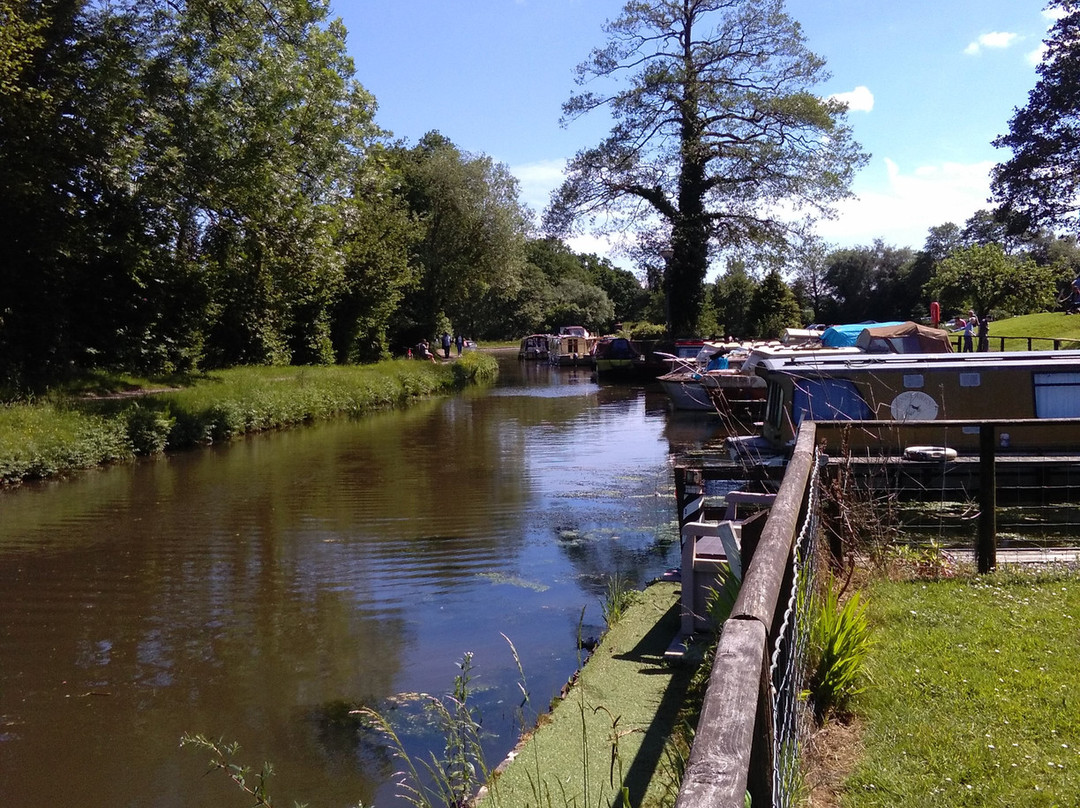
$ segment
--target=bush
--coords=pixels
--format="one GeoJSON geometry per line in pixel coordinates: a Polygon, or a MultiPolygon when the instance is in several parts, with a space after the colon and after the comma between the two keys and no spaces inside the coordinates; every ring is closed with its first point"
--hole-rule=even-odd
{"type": "Polygon", "coordinates": [[[137,404],[126,412],[126,430],[131,447],[136,454],[149,455],[160,453],[166,448],[170,434],[175,424],[175,419],[169,416],[167,409],[163,411],[152,407],[137,404]]]}
{"type": "Polygon", "coordinates": [[[667,335],[666,326],[647,322],[624,324],[624,332],[629,332],[629,338],[635,340],[657,340],[665,338],[667,335]]]}
{"type": "Polygon", "coordinates": [[[124,422],[61,408],[48,404],[0,406],[0,484],[14,484],[26,479],[41,479],[57,475],[73,469],[81,469],[132,457],[132,452],[124,422]]]}
{"type": "Polygon", "coordinates": [[[867,655],[872,644],[870,628],[866,613],[866,603],[856,591],[841,606],[837,589],[830,581],[823,596],[819,598],[818,607],[811,629],[811,657],[809,691],[817,721],[822,724],[830,710],[844,712],[851,698],[863,690],[862,683],[867,655]]]}

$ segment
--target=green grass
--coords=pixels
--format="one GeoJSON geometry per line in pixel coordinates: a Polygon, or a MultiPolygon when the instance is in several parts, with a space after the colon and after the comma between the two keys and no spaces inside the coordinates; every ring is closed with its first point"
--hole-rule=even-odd
{"type": "Polygon", "coordinates": [[[124,422],[66,409],[50,403],[0,406],[0,484],[11,484],[26,479],[46,478],[68,471],[87,468],[132,457],[134,453],[129,443],[124,422]]]}
{"type": "Polygon", "coordinates": [[[866,727],[864,757],[846,783],[841,804],[847,808],[926,806],[1071,806],[1080,792],[1080,667],[1075,663],[1077,625],[1080,620],[1080,574],[1064,571],[1034,573],[998,573],[980,578],[930,582],[874,582],[868,595],[877,642],[868,658],[871,686],[853,702],[866,727]]]}
{"type": "Polygon", "coordinates": [[[302,423],[404,405],[412,399],[443,394],[470,384],[493,379],[497,373],[497,361],[489,355],[470,352],[454,362],[436,363],[395,360],[364,366],[246,367],[217,371],[192,380],[189,386],[172,391],[143,396],[130,395],[140,382],[115,378],[96,379],[89,390],[127,393],[122,397],[90,398],[66,390],[43,401],[0,405],[0,485],[50,477],[143,454],[187,448],[225,440],[248,433],[289,427],[302,423]]]}
{"type": "Polygon", "coordinates": [[[612,625],[566,695],[543,717],[518,750],[512,765],[497,775],[478,804],[479,808],[554,808],[558,807],[603,808],[622,804],[620,790],[625,787],[631,805],[649,808],[673,804],[679,775],[669,758],[667,742],[681,717],[680,711],[693,671],[692,667],[674,667],[664,662],[663,654],[678,629],[677,587],[659,582],[642,591],[619,620],[612,625]]]}
{"type": "MultiPolygon", "coordinates": [[[[1068,315],[1062,312],[1053,312],[1019,316],[990,323],[991,350],[999,350],[999,337],[1037,337],[1047,339],[1076,340],[1075,344],[1070,343],[1062,344],[1061,349],[1080,348],[1080,315],[1068,315]]],[[[1005,340],[1004,350],[1027,350],[1026,339],[1005,340]]],[[[1033,350],[1052,349],[1054,344],[1040,340],[1033,344],[1033,350]]]]}

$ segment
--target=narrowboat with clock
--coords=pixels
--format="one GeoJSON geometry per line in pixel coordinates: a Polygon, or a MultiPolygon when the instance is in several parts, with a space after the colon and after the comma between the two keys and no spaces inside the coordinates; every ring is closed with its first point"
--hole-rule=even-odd
{"type": "Polygon", "coordinates": [[[1076,423],[1056,423],[1051,429],[1018,423],[999,435],[1001,450],[1030,453],[1080,453],[1080,351],[1032,351],[1024,352],[900,354],[855,354],[790,356],[762,359],[755,371],[767,383],[765,412],[759,435],[748,438],[732,438],[727,442],[734,456],[746,459],[765,450],[781,454],[792,444],[799,424],[804,420],[853,422],[850,430],[828,430],[834,442],[841,436],[850,450],[900,455],[909,447],[939,446],[962,452],[979,449],[980,421],[1000,420],[1078,419],[1076,423]],[[889,421],[888,429],[872,425],[871,421],[889,421]]]}

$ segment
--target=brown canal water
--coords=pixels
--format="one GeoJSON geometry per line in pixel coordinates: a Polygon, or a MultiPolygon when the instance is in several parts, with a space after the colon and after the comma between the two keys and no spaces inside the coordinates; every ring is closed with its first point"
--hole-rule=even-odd
{"type": "Polygon", "coordinates": [[[391,715],[413,753],[442,752],[439,738],[421,729],[421,711],[398,694],[449,692],[464,653],[473,653],[473,692],[492,766],[512,748],[522,723],[518,668],[505,636],[517,647],[530,695],[525,722],[544,709],[579,664],[578,633],[600,634],[602,597],[612,575],[639,587],[679,562],[669,452],[716,436],[717,419],[669,413],[662,394],[639,386],[597,386],[586,372],[504,360],[499,385],[393,412],[250,438],[223,446],[110,468],[0,494],[0,806],[6,808],[210,807],[251,804],[221,773],[205,774],[210,754],[178,743],[187,732],[240,743],[238,761],[258,769],[267,760],[275,766],[268,788],[276,805],[308,804],[322,808],[395,804],[393,780],[399,765],[382,742],[342,717],[351,705],[369,704],[391,715]]]}

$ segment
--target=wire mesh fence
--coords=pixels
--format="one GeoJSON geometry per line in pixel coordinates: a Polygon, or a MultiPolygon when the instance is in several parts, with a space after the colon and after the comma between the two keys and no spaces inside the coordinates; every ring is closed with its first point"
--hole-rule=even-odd
{"type": "Polygon", "coordinates": [[[815,453],[812,473],[807,488],[807,501],[792,555],[793,565],[790,592],[771,658],[770,679],[772,686],[774,727],[773,734],[773,803],[776,808],[789,808],[795,804],[801,786],[800,751],[807,736],[810,720],[804,694],[811,630],[813,593],[820,555],[818,548],[820,485],[820,457],[815,453]]]}

